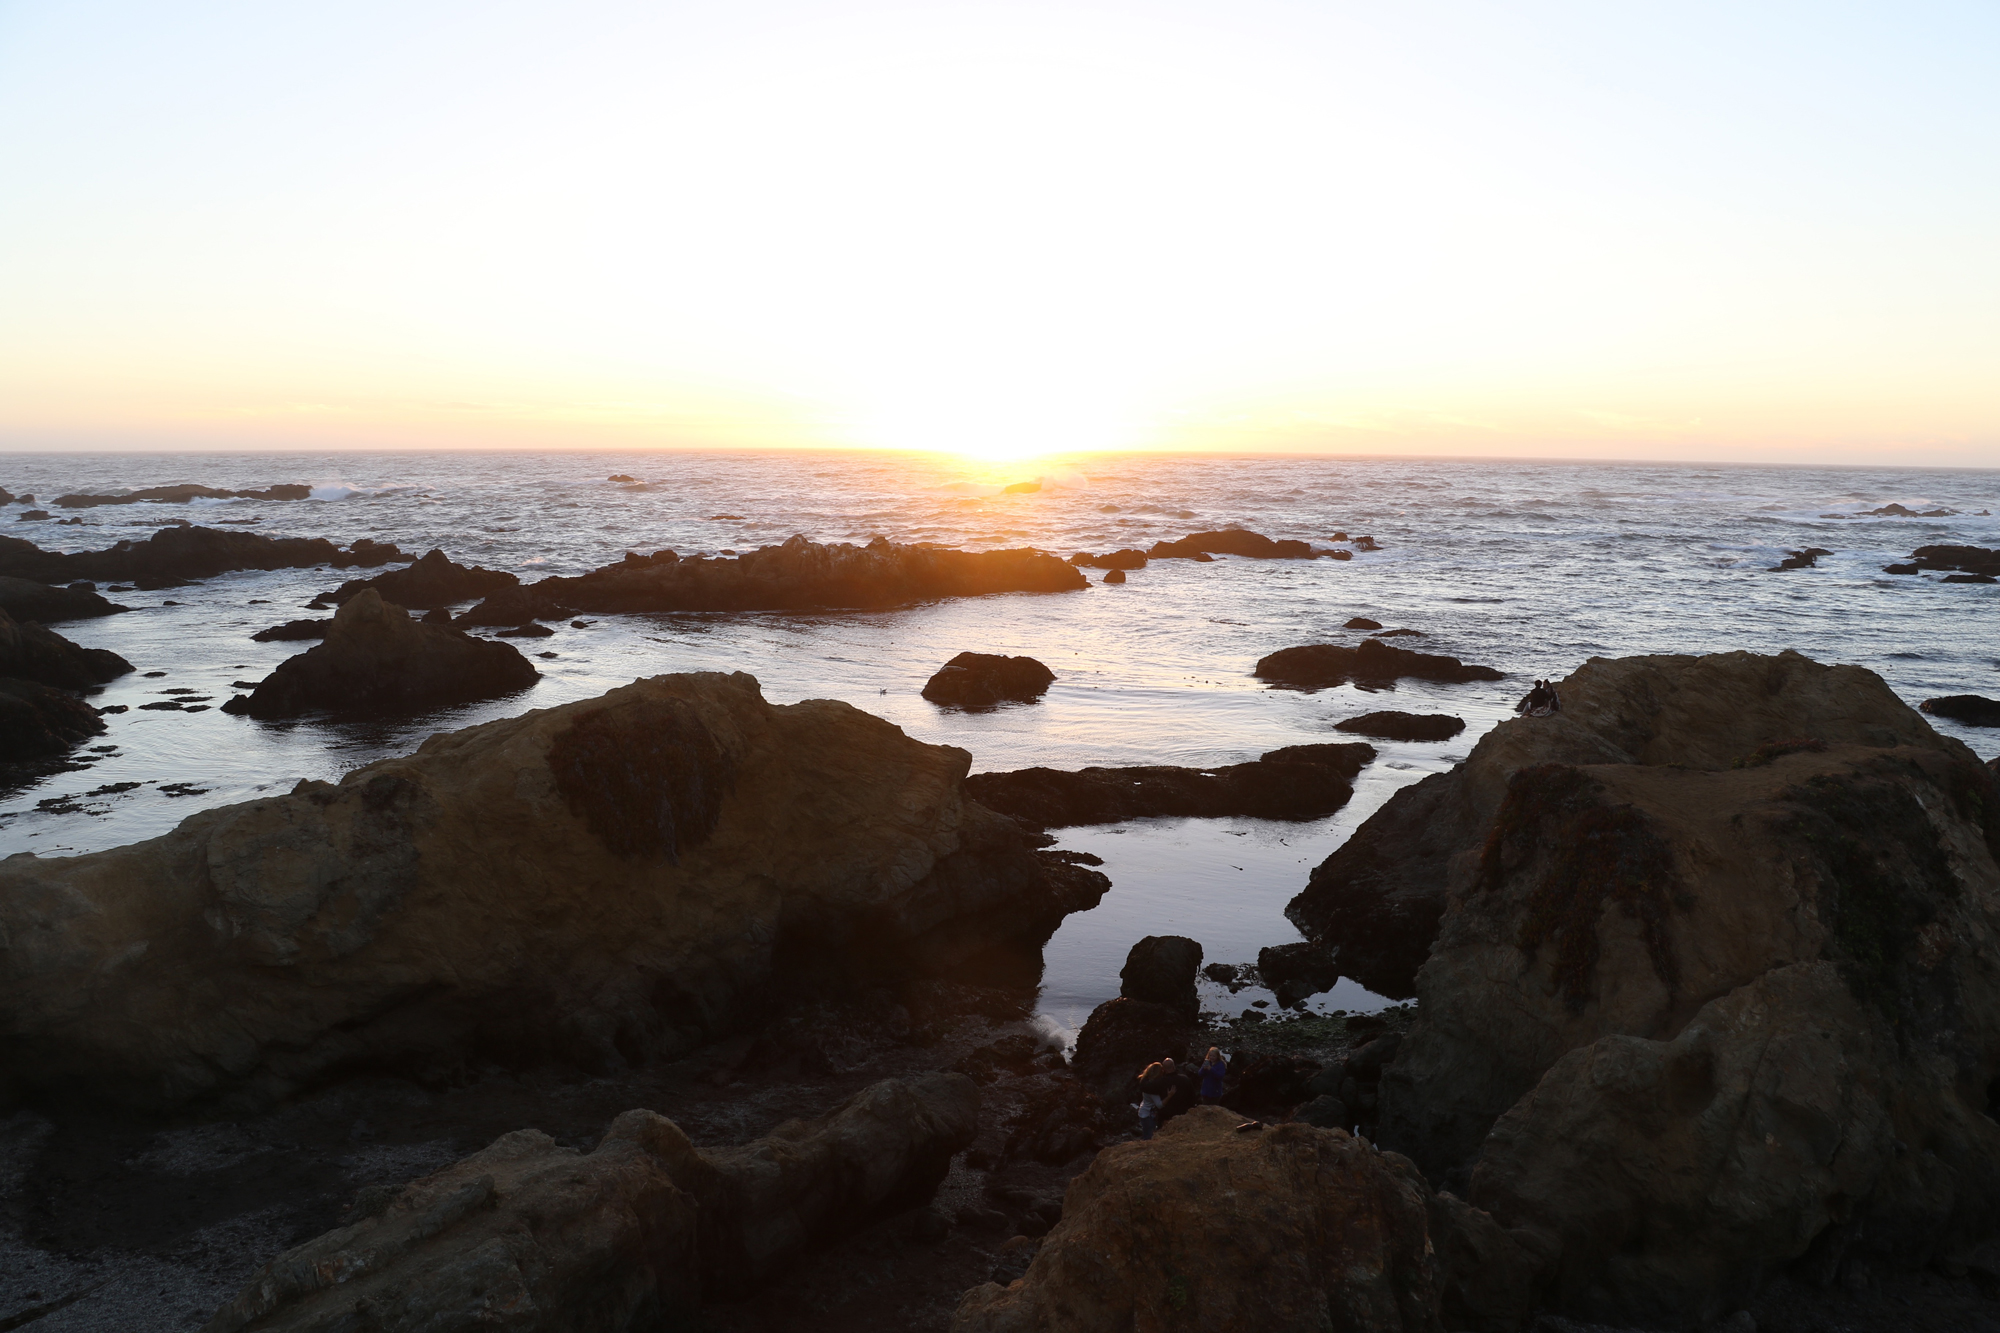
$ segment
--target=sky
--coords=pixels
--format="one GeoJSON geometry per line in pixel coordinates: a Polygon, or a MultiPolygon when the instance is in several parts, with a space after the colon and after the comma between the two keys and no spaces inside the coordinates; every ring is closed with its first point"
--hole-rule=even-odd
{"type": "Polygon", "coordinates": [[[0,0],[0,449],[865,446],[957,451],[989,457],[1128,448],[2000,466],[2000,5],[1977,3],[1276,2],[619,2],[0,0]]]}

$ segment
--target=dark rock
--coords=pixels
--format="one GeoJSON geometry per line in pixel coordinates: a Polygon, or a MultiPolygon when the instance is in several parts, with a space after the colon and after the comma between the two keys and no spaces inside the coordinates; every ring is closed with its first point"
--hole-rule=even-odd
{"type": "Polygon", "coordinates": [[[1381,631],[1372,637],[1385,640],[1396,637],[1424,637],[1423,632],[1407,628],[1399,628],[1381,631]]]}
{"type": "Polygon", "coordinates": [[[865,546],[815,543],[797,535],[780,546],[768,547],[728,560],[680,559],[671,551],[657,552],[650,560],[622,561],[578,577],[556,577],[492,596],[459,619],[475,625],[515,625],[528,619],[565,617],[570,613],[883,608],[945,598],[1008,592],[1061,592],[1087,588],[1088,580],[1068,562],[1032,549],[968,552],[920,544],[902,545],[878,538],[865,546]]]}
{"type": "Polygon", "coordinates": [[[375,565],[408,558],[391,545],[360,539],[344,551],[322,538],[281,538],[196,526],[164,527],[144,541],[124,540],[105,550],[64,554],[44,551],[24,539],[0,537],[0,574],[61,584],[78,579],[132,583],[143,590],[169,587],[235,570],[304,568],[325,564],[338,567],[375,565]]]}
{"type": "Polygon", "coordinates": [[[506,694],[531,686],[540,676],[532,664],[510,645],[481,640],[456,629],[413,621],[402,608],[384,602],[375,590],[368,589],[350,599],[335,616],[323,643],[280,664],[249,698],[242,711],[260,718],[284,717],[315,709],[356,710],[412,710],[506,694]]]}
{"type": "Polygon", "coordinates": [[[1124,584],[1127,580],[1124,570],[1114,568],[1108,571],[1101,582],[1107,584],[1124,584]]]}
{"type": "Polygon", "coordinates": [[[941,705],[971,708],[991,706],[1003,701],[1035,702],[1056,678],[1046,666],[1032,657],[961,652],[929,679],[921,696],[941,705]]]}
{"type": "Polygon", "coordinates": [[[552,637],[555,632],[552,628],[530,622],[514,628],[500,631],[496,637],[507,638],[519,638],[552,637]]]}
{"type": "Polygon", "coordinates": [[[1354,648],[1329,644],[1308,645],[1280,650],[1259,660],[1252,674],[1285,687],[1309,690],[1337,686],[1351,680],[1385,684],[1404,677],[1453,683],[1504,679],[1503,674],[1489,667],[1466,664],[1451,656],[1420,653],[1395,647],[1370,637],[1354,648]]]}
{"type": "Polygon", "coordinates": [[[1185,1062],[1195,1035],[1195,1020],[1181,1007],[1151,1003],[1122,996],[1098,1006],[1080,1031],[1070,1067],[1080,1081],[1116,1105],[1132,1102],[1137,1077],[1146,1066],[1165,1057],[1185,1062]]]}
{"type": "Polygon", "coordinates": [[[2000,701],[1974,695],[1959,695],[1927,699],[1920,704],[1921,712],[1971,725],[1985,727],[2000,726],[2000,701]]]}
{"type": "Polygon", "coordinates": [[[1920,517],[1943,517],[1954,516],[1958,511],[1940,507],[1925,511],[1914,511],[1899,503],[1892,503],[1875,509],[1859,512],[1865,516],[1920,517]]]}
{"type": "Polygon", "coordinates": [[[318,640],[324,638],[333,622],[331,618],[293,620],[261,630],[250,636],[253,641],[261,642],[318,640]]]}
{"type": "Polygon", "coordinates": [[[1344,1066],[1346,1073],[1363,1085],[1380,1080],[1384,1066],[1394,1059],[1403,1039],[1401,1034],[1391,1033],[1368,1042],[1347,1059],[1344,1066]]]}
{"type": "Polygon", "coordinates": [[[406,568],[345,583],[330,596],[333,602],[341,604],[365,588],[375,588],[388,603],[413,609],[433,609],[488,596],[518,586],[519,578],[512,573],[454,564],[441,550],[434,549],[406,568]]]}
{"type": "Polygon", "coordinates": [[[116,495],[74,494],[61,496],[50,502],[55,506],[70,509],[149,502],[166,503],[188,503],[195,499],[251,499],[273,501],[295,501],[310,498],[310,487],[297,484],[280,484],[257,490],[226,490],[195,484],[182,483],[140,489],[116,495]]]}
{"type": "Polygon", "coordinates": [[[1226,554],[1257,558],[1313,559],[1316,554],[1308,542],[1297,540],[1275,540],[1245,529],[1235,528],[1226,530],[1196,533],[1173,542],[1157,542],[1147,553],[1150,558],[1198,558],[1205,555],[1226,554]]]}
{"type": "Polygon", "coordinates": [[[51,516],[46,510],[34,509],[24,512],[17,516],[17,521],[47,521],[51,516]]]}
{"type": "Polygon", "coordinates": [[[420,623],[447,625],[451,623],[452,617],[448,609],[440,607],[429,610],[420,619],[420,623]]]}
{"type": "Polygon", "coordinates": [[[1318,819],[1341,808],[1352,796],[1352,779],[1376,754],[1371,746],[1353,743],[1289,747],[1267,754],[1257,762],[1202,769],[1156,766],[1085,769],[1073,772],[1039,768],[974,775],[967,780],[968,791],[984,805],[1036,827],[1056,827],[1108,823],[1153,816],[1219,817],[1233,814],[1292,821],[1318,819]]]}
{"type": "Polygon", "coordinates": [[[1234,1070],[1221,1104],[1234,1111],[1249,1115],[1282,1115],[1311,1098],[1309,1083],[1322,1067],[1316,1062],[1289,1054],[1266,1054],[1244,1061],[1240,1070],[1234,1070]]]}
{"type": "Polygon", "coordinates": [[[1818,557],[1831,554],[1830,551],[1820,548],[1809,548],[1805,549],[1789,551],[1786,559],[1773,568],[1772,572],[1814,567],[1818,557]]]}
{"type": "Polygon", "coordinates": [[[1202,946],[1194,940],[1179,936],[1147,936],[1133,946],[1121,971],[1121,995],[1127,998],[1180,1009],[1191,1021],[1199,1012],[1195,980],[1203,954],[1202,946]]]}
{"type": "Polygon", "coordinates": [[[84,581],[65,587],[58,587],[30,579],[0,575],[0,610],[6,610],[15,620],[48,623],[103,616],[130,609],[109,601],[96,593],[94,586],[84,581]]]}
{"type": "Polygon", "coordinates": [[[22,679],[0,676],[0,761],[8,763],[57,757],[78,743],[105,730],[97,710],[70,692],[22,679]]]}
{"type": "Polygon", "coordinates": [[[1383,627],[1380,622],[1364,617],[1357,616],[1344,623],[1343,628],[1370,631],[1381,630],[1383,627]]]}
{"type": "Polygon", "coordinates": [[[1929,571],[1945,571],[1956,570],[1971,574],[2000,575],[2000,549],[1961,545],[1942,544],[1917,547],[1911,558],[1919,569],[1929,571]]]}
{"type": "Polygon", "coordinates": [[[1950,584],[1991,584],[2000,581],[1995,575],[1984,573],[1958,573],[1945,575],[1939,582],[1950,584]]]}
{"type": "Polygon", "coordinates": [[[1273,991],[1281,1005],[1289,1006],[1330,989],[1340,980],[1341,974],[1336,960],[1330,950],[1306,941],[1260,949],[1257,970],[1265,985],[1273,991]]]}
{"type": "Polygon", "coordinates": [[[19,623],[4,607],[0,607],[0,675],[58,689],[80,691],[100,685],[134,670],[130,663],[109,650],[84,648],[37,623],[19,623]]]}
{"type": "Polygon", "coordinates": [[[1144,568],[1148,562],[1147,554],[1132,547],[1104,554],[1079,553],[1071,557],[1069,563],[1081,567],[1101,568],[1109,570],[1131,570],[1144,568]]]}
{"type": "Polygon", "coordinates": [[[1446,715],[1424,715],[1395,711],[1376,711],[1335,723],[1335,729],[1343,732],[1397,741],[1441,741],[1450,739],[1464,730],[1466,724],[1458,717],[1446,715]]]}
{"type": "Polygon", "coordinates": [[[612,482],[631,484],[637,484],[639,479],[635,477],[625,474],[612,474],[607,479],[612,482]]]}
{"type": "Polygon", "coordinates": [[[1920,566],[1915,563],[1894,563],[1883,567],[1885,572],[1894,575],[1914,575],[1920,573],[1920,566]]]}
{"type": "Polygon", "coordinates": [[[1354,1124],[1347,1107],[1336,1095],[1318,1095],[1298,1109],[1296,1116],[1298,1121],[1321,1128],[1351,1129],[1354,1124]]]}

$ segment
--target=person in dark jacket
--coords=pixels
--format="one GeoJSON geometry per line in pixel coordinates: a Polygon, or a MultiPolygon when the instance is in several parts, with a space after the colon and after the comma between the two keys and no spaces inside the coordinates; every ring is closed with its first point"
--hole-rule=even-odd
{"type": "Polygon", "coordinates": [[[1219,1103],[1224,1091],[1224,1084],[1227,1072],[1227,1061],[1217,1047],[1210,1047],[1200,1067],[1200,1099],[1203,1104],[1212,1105],[1219,1103]]]}

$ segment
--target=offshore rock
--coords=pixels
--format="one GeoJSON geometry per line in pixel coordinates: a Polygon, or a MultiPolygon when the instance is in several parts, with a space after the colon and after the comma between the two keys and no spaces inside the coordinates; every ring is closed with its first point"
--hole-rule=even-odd
{"type": "Polygon", "coordinates": [[[1293,821],[1317,819],[1337,811],[1351,798],[1353,777],[1377,755],[1372,747],[1359,743],[1294,746],[1267,753],[1258,762],[1201,769],[1166,766],[1143,766],[1065,771],[1039,768],[976,775],[967,781],[970,793],[985,805],[1033,826],[1056,827],[1109,823],[1154,816],[1215,817],[1238,815],[1293,821]]]}
{"type": "Polygon", "coordinates": [[[1003,592],[1060,592],[1088,588],[1088,581],[1076,568],[1056,557],[1028,549],[970,552],[921,544],[903,545],[879,537],[865,546],[814,543],[802,536],[731,559],[680,558],[671,551],[632,557],[581,576],[552,578],[491,597],[460,617],[471,624],[508,625],[575,612],[645,612],[831,609],[868,609],[1003,592]]]}
{"type": "Polygon", "coordinates": [[[989,707],[1005,701],[1031,703],[1039,699],[1056,677],[1043,663],[1031,657],[967,652],[960,652],[928,680],[921,696],[937,704],[966,708],[989,707]]]}
{"type": "Polygon", "coordinates": [[[235,570],[299,568],[328,564],[338,567],[379,565],[409,559],[392,545],[361,538],[345,551],[323,538],[278,538],[190,525],[164,527],[144,541],[123,540],[106,550],[63,554],[48,552],[23,539],[0,537],[0,574],[57,583],[85,580],[131,582],[143,589],[165,588],[235,570]]]}
{"type": "Polygon", "coordinates": [[[1173,542],[1156,542],[1146,554],[1151,559],[1176,558],[1199,558],[1215,554],[1228,554],[1254,558],[1313,559],[1317,554],[1307,542],[1293,539],[1275,540],[1245,529],[1233,528],[1225,530],[1196,533],[1173,542]]]}
{"type": "Polygon", "coordinates": [[[1441,741],[1450,739],[1464,730],[1465,724],[1461,718],[1448,715],[1425,715],[1389,710],[1368,713],[1336,723],[1334,730],[1381,739],[1404,741],[1441,741]]]}
{"type": "Polygon", "coordinates": [[[540,674],[513,646],[479,639],[457,629],[413,620],[402,607],[387,604],[372,587],[349,599],[326,628],[320,645],[283,662],[242,702],[229,710],[261,718],[286,717],[313,710],[412,710],[503,695],[529,687],[540,674]]]}
{"type": "Polygon", "coordinates": [[[1238,1113],[1200,1106],[1164,1126],[1152,1142],[1118,1144],[1103,1151],[1069,1187],[1061,1215],[1021,1279],[1006,1287],[991,1282],[963,1296],[951,1333],[1126,1333],[1134,1329],[1256,1330],[1260,1333],[1439,1333],[1444,1286],[1429,1230],[1432,1194],[1410,1164],[1339,1131],[1292,1123],[1240,1134],[1238,1113]]]}
{"type": "Polygon", "coordinates": [[[300,641],[312,641],[324,639],[333,623],[332,618],[314,618],[288,621],[253,633],[250,637],[254,642],[300,641]]]}
{"type": "Polygon", "coordinates": [[[2000,701],[1974,695],[1960,695],[1928,699],[1919,704],[1922,712],[1971,725],[1985,727],[2000,726],[2000,701]]]}
{"type": "Polygon", "coordinates": [[[1342,972],[1371,990],[1398,1000],[1414,996],[1416,973],[1430,950],[1451,884],[1471,885],[1480,850],[1514,772],[1543,763],[1682,765],[1703,769],[1726,768],[1765,746],[1805,737],[1833,743],[1942,746],[1943,740],[1873,674],[1857,667],[1825,667],[1791,651],[1773,657],[1739,653],[1592,659],[1560,685],[1565,711],[1550,717],[1505,720],[1480,740],[1465,763],[1399,791],[1313,872],[1309,885],[1287,906],[1287,915],[1308,938],[1337,949],[1342,972]]]}
{"type": "Polygon", "coordinates": [[[1190,1020],[1198,1015],[1198,1003],[1195,978],[1201,965],[1203,950],[1199,942],[1180,936],[1147,936],[1133,946],[1120,973],[1122,996],[1181,1010],[1190,1020]]]}
{"type": "Polygon", "coordinates": [[[519,585],[518,577],[512,573],[455,564],[441,550],[433,549],[408,567],[365,579],[346,581],[329,598],[340,605],[367,588],[374,588],[385,601],[409,608],[429,610],[490,595],[519,585]]]}
{"type": "Polygon", "coordinates": [[[384,1068],[430,1079],[477,1060],[608,1069],[687,1049],[742,1025],[788,993],[884,974],[945,973],[1010,942],[1040,945],[1068,911],[1093,904],[1108,882],[1081,867],[1044,868],[1014,823],[966,799],[966,751],[914,742],[890,724],[835,701],[769,706],[749,675],[657,676],[592,699],[432,737],[417,751],[279,796],[200,812],[158,839],[82,856],[0,860],[0,1065],[1,1093],[93,1095],[158,1106],[223,1095],[253,1105],[339,1072],[384,1068]]]}
{"type": "Polygon", "coordinates": [[[1133,548],[1127,548],[1100,555],[1081,552],[1070,557],[1069,563],[1077,566],[1122,571],[1144,568],[1148,562],[1148,554],[1133,548]]]}
{"type": "Polygon", "coordinates": [[[0,577],[0,607],[17,621],[32,621],[46,624],[108,615],[131,609],[108,601],[85,583],[75,587],[58,587],[27,578],[0,577]]]}
{"type": "Polygon", "coordinates": [[[1503,673],[1489,667],[1462,663],[1455,657],[1404,650],[1370,637],[1354,648],[1329,644],[1309,645],[1284,649],[1260,659],[1252,674],[1283,687],[1312,690],[1340,685],[1350,680],[1389,684],[1402,677],[1456,683],[1504,679],[1503,673]]]}
{"type": "Polygon", "coordinates": [[[618,1333],[687,1322],[703,1298],[727,1297],[783,1276],[784,1266],[838,1234],[931,1197],[953,1155],[972,1140],[979,1104],[977,1088],[960,1074],[933,1074],[872,1085],[815,1123],[793,1121],[746,1147],[697,1150],[673,1122],[644,1109],[621,1114],[591,1153],[562,1148],[539,1130],[518,1130],[444,1170],[405,1186],[370,1216],[297,1247],[267,1265],[207,1325],[204,1333],[323,1333],[362,1326],[380,1333],[472,1333],[497,1327],[551,1333],[618,1333]]]}
{"type": "Polygon", "coordinates": [[[1913,551],[1912,560],[1917,570],[1930,571],[1962,571],[1965,575],[1993,577],[2000,574],[2000,548],[1981,548],[1974,545],[1923,545],[1913,551]]]}
{"type": "Polygon", "coordinates": [[[49,502],[57,507],[71,509],[150,502],[186,504],[195,499],[251,499],[273,501],[293,501],[309,499],[312,488],[299,484],[279,484],[256,490],[227,490],[188,482],[140,489],[118,494],[71,494],[60,496],[49,502]]]}

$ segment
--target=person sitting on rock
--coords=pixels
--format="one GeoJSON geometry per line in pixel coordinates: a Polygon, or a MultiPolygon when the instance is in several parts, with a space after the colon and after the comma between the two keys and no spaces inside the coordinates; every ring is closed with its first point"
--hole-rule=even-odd
{"type": "Polygon", "coordinates": [[[1545,679],[1537,679],[1529,692],[1516,706],[1515,711],[1525,716],[1544,717],[1560,711],[1560,700],[1552,684],[1545,679]]]}
{"type": "Polygon", "coordinates": [[[1223,1094],[1227,1067],[1226,1057],[1215,1047],[1210,1046],[1200,1067],[1200,1085],[1199,1094],[1201,1102],[1206,1105],[1218,1104],[1223,1094]]]}

